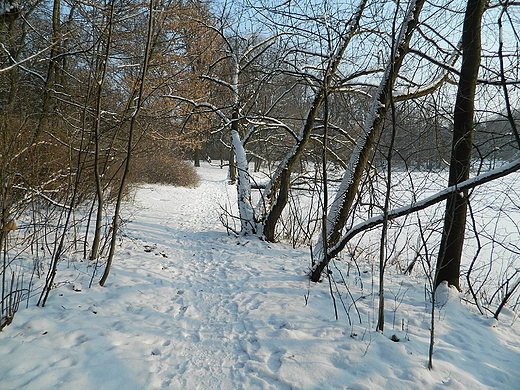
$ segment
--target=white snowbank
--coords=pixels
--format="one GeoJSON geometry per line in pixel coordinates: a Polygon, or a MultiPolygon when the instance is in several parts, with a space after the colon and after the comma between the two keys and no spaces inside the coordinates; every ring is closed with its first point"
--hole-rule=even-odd
{"type": "Polygon", "coordinates": [[[430,304],[425,297],[425,280],[401,276],[390,270],[387,282],[387,314],[384,334],[375,332],[377,283],[372,265],[357,259],[362,273],[344,271],[345,281],[357,303],[345,296],[351,324],[340,304],[340,319],[335,321],[328,283],[308,284],[309,252],[282,244],[269,244],[254,238],[228,236],[218,219],[219,205],[233,204],[237,191],[226,183],[226,171],[206,164],[199,171],[202,183],[199,188],[189,189],[150,185],[137,190],[135,205],[106,287],[89,287],[89,277],[85,270],[61,267],[57,282],[73,280],[52,291],[46,308],[31,307],[18,311],[13,323],[0,334],[0,389],[52,390],[89,389],[124,390],[141,389],[371,389],[520,389],[520,323],[515,314],[505,310],[499,322],[475,314],[461,302],[458,292],[447,289],[437,296],[440,305],[435,318],[436,339],[433,370],[427,370],[430,320],[430,304]]]}

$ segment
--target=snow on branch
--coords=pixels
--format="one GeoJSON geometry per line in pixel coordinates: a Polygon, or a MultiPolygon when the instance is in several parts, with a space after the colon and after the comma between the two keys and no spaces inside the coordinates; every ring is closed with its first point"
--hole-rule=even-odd
{"type": "MultiPolygon", "coordinates": [[[[388,211],[388,220],[392,220],[427,208],[433,205],[441,202],[447,199],[449,195],[455,192],[462,192],[476,187],[520,170],[520,158],[514,161],[501,167],[487,172],[462,182],[456,185],[448,187],[424,199],[396,209],[388,211]]],[[[384,215],[380,215],[364,221],[354,226],[345,233],[336,245],[329,250],[329,258],[335,257],[346,245],[354,236],[361,232],[377,226],[383,223],[384,219],[384,215]]]]}
{"type": "Polygon", "coordinates": [[[235,94],[237,93],[236,88],[236,86],[229,83],[216,77],[205,75],[201,75],[200,78],[214,82],[229,89],[229,90],[235,94]]]}
{"type": "MultiPolygon", "coordinates": [[[[22,64],[35,58],[39,56],[57,44],[58,44],[58,42],[54,42],[54,43],[50,45],[36,53],[20,61],[18,61],[11,65],[5,68],[1,68],[0,70],[0,74],[11,70],[16,67],[20,67],[22,64]]],[[[0,47],[8,54],[11,60],[14,60],[11,56],[9,52],[5,47],[3,43],[0,43],[0,47]]],[[[4,16],[3,15],[0,10],[0,17],[4,16]]],[[[38,75],[37,76],[41,78],[41,77],[42,76],[38,75]]],[[[23,69],[27,71],[29,70],[23,69]]]]}

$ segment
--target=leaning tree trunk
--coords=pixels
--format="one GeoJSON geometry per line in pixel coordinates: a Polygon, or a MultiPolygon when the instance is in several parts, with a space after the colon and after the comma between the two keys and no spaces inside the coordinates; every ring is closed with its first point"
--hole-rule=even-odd
{"type": "MultiPolygon", "coordinates": [[[[468,0],[463,29],[462,46],[462,64],[454,114],[454,123],[449,178],[449,186],[455,185],[469,178],[471,158],[475,93],[481,55],[481,26],[482,16],[485,8],[486,0],[468,0]]],[[[449,285],[459,288],[460,267],[464,240],[468,199],[468,190],[453,194],[447,199],[444,225],[436,271],[435,288],[443,281],[447,281],[449,285]]]]}
{"type": "Polygon", "coordinates": [[[371,110],[365,122],[363,130],[358,140],[336,196],[331,206],[327,223],[327,242],[325,246],[321,238],[315,249],[313,257],[316,261],[311,270],[310,277],[312,281],[318,281],[330,258],[324,252],[323,247],[334,247],[341,237],[342,232],[355,199],[361,179],[373,147],[387,114],[394,84],[401,65],[408,50],[410,40],[417,25],[419,16],[425,0],[412,1],[407,12],[399,35],[396,41],[396,47],[393,58],[390,59],[379,87],[373,99],[371,110]]]}
{"type": "Polygon", "coordinates": [[[293,170],[300,158],[303,154],[311,136],[315,123],[316,118],[326,98],[327,91],[331,89],[334,77],[337,73],[339,67],[344,54],[352,39],[358,31],[360,21],[368,0],[361,0],[355,13],[351,19],[349,29],[342,39],[342,42],[336,53],[331,56],[329,66],[325,75],[323,84],[316,93],[312,104],[307,113],[305,121],[302,127],[296,144],[280,165],[273,178],[264,191],[257,207],[260,215],[256,219],[262,222],[262,233],[266,241],[274,242],[275,238],[275,229],[285,207],[289,200],[290,180],[293,170]]]}

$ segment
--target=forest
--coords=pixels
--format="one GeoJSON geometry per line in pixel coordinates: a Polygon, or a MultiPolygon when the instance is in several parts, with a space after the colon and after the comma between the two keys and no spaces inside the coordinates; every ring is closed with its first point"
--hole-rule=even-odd
{"type": "Polygon", "coordinates": [[[134,189],[143,183],[198,187],[197,167],[206,160],[227,170],[227,184],[236,190],[237,205],[219,204],[219,219],[229,235],[309,248],[309,281],[333,284],[331,268],[367,253],[377,261],[377,332],[385,331],[385,282],[388,269],[398,265],[403,274],[420,273],[427,281],[431,301],[441,283],[453,286],[480,313],[498,319],[505,308],[517,313],[520,305],[520,196],[516,173],[520,168],[520,2],[508,0],[395,0],[290,0],[286,1],[212,0],[0,0],[0,208],[1,298],[0,330],[10,324],[21,306],[46,306],[61,264],[72,261],[89,263],[90,286],[107,284],[125,220],[122,213],[134,189]]]}

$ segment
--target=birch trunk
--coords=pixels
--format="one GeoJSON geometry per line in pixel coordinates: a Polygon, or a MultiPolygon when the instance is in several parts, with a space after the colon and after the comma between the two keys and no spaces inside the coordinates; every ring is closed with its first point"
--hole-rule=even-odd
{"type": "MultiPolygon", "coordinates": [[[[239,133],[237,129],[232,129],[231,133],[236,160],[237,176],[237,190],[239,214],[241,225],[241,234],[248,235],[256,233],[256,223],[254,219],[254,214],[251,202],[251,187],[248,168],[247,156],[243,145],[241,141],[239,133]]],[[[235,122],[232,125],[233,128],[235,122]]]]}

